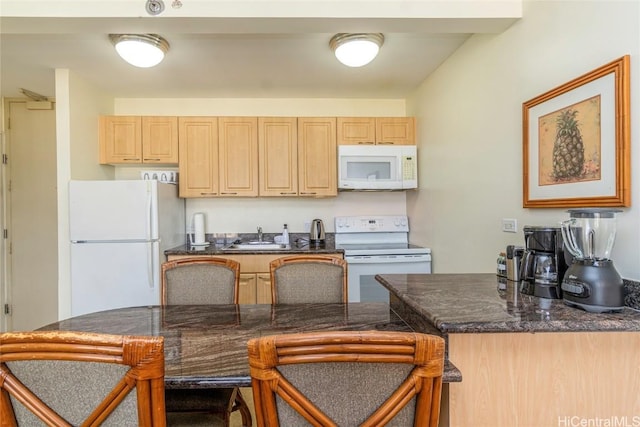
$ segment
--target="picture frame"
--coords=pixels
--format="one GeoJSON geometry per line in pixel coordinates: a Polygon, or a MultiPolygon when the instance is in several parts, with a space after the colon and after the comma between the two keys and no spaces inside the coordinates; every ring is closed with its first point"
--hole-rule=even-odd
{"type": "Polygon", "coordinates": [[[629,55],[626,55],[523,103],[523,208],[621,207],[631,207],[630,176],[630,126],[629,55]]]}

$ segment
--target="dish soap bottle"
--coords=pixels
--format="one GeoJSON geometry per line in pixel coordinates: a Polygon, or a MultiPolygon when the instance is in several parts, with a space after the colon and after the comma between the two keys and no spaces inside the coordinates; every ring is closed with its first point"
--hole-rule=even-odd
{"type": "Polygon", "coordinates": [[[289,245],[289,235],[287,227],[287,224],[284,224],[282,235],[282,243],[286,245],[289,245]]]}

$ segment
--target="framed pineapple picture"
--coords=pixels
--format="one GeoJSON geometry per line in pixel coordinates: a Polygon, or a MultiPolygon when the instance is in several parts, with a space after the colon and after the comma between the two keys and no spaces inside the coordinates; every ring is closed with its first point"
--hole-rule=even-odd
{"type": "Polygon", "coordinates": [[[582,207],[627,207],[631,205],[630,180],[629,56],[627,55],[523,103],[523,208],[582,207]]]}

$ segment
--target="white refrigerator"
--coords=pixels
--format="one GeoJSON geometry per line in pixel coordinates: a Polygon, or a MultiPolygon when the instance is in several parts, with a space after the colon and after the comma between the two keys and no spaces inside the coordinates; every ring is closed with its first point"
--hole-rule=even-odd
{"type": "Polygon", "coordinates": [[[185,201],[178,197],[177,186],[152,180],[123,180],[119,181],[70,181],[69,200],[71,255],[71,315],[76,316],[96,311],[133,306],[155,305],[160,304],[161,281],[160,270],[164,257],[164,250],[186,243],[185,218],[185,201]]]}

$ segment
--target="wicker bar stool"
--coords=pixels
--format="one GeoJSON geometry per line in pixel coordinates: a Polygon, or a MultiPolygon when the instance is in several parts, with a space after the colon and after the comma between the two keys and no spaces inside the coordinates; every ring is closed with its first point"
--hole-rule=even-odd
{"type": "Polygon", "coordinates": [[[375,427],[391,424],[400,426],[433,427],[438,426],[444,362],[444,340],[440,337],[417,333],[374,331],[334,331],[276,335],[253,339],[247,342],[257,424],[260,427],[295,426],[304,425],[348,427],[352,426],[375,427]]]}

